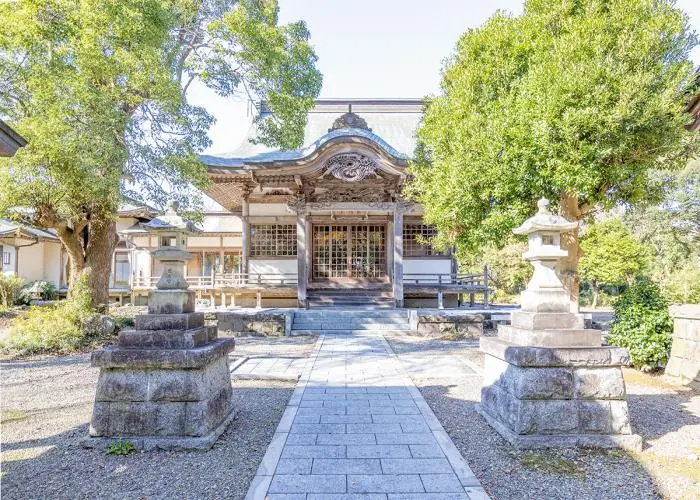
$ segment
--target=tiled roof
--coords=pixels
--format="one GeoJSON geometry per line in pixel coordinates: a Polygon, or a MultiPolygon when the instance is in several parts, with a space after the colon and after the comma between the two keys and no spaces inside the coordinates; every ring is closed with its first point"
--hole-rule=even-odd
{"type": "Polygon", "coordinates": [[[6,219],[0,219],[0,236],[7,236],[15,234],[19,230],[22,235],[40,239],[59,240],[52,230],[47,230],[34,227],[29,225],[13,222],[6,219]]]}
{"type": "Polygon", "coordinates": [[[306,147],[295,150],[278,150],[260,153],[247,157],[240,157],[233,153],[219,156],[211,155],[200,155],[201,160],[207,165],[215,167],[230,167],[234,168],[257,163],[261,164],[282,161],[292,161],[302,159],[310,155],[325,144],[334,139],[343,137],[352,138],[363,138],[371,140],[381,147],[386,153],[400,160],[409,160],[408,156],[396,150],[377,134],[365,129],[348,128],[335,130],[328,132],[306,147]]]}
{"type": "MultiPolygon", "coordinates": [[[[256,137],[257,131],[254,123],[250,126],[247,136],[232,152],[221,154],[200,156],[206,165],[217,167],[240,168],[245,164],[250,165],[302,159],[327,142],[343,137],[367,139],[375,142],[388,154],[400,160],[408,160],[412,155],[416,144],[415,133],[422,116],[423,101],[419,99],[372,100],[368,99],[325,99],[316,101],[316,106],[308,114],[303,146],[295,150],[276,150],[261,144],[254,144],[249,140],[256,137]],[[348,128],[329,131],[336,119],[350,110],[350,106],[352,111],[366,121],[370,130],[355,128],[348,128]]],[[[261,104],[261,112],[265,114],[264,104],[261,104]]]]}

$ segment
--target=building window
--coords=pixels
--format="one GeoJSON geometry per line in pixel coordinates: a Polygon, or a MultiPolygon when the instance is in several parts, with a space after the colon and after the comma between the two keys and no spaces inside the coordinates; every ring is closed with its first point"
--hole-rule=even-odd
{"type": "Polygon", "coordinates": [[[256,257],[297,256],[297,245],[296,224],[257,224],[250,226],[250,257],[256,257]]]}
{"type": "Polygon", "coordinates": [[[426,224],[405,224],[403,231],[403,249],[405,257],[415,257],[428,256],[445,255],[443,252],[432,247],[431,242],[437,235],[437,230],[435,226],[426,224]]]}
{"type": "Polygon", "coordinates": [[[130,268],[128,256],[128,253],[124,252],[115,252],[114,277],[114,285],[117,286],[124,285],[128,285],[129,282],[130,268]]]}

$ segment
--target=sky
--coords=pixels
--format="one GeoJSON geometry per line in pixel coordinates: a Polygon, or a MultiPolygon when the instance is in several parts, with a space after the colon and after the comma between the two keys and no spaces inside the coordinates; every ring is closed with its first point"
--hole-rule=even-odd
{"type": "MultiPolygon", "coordinates": [[[[324,76],[320,98],[419,98],[439,92],[440,72],[444,59],[451,54],[460,35],[469,28],[479,26],[499,9],[518,14],[522,12],[522,2],[511,0],[280,0],[280,24],[304,19],[311,33],[311,42],[319,59],[317,66],[324,76]]],[[[210,130],[211,146],[207,153],[221,153],[233,150],[244,139],[251,119],[249,107],[244,99],[223,99],[199,85],[190,89],[189,99],[192,103],[204,106],[217,120],[210,130]]],[[[676,5],[690,16],[691,26],[700,33],[700,0],[678,0],[676,5]]],[[[700,66],[700,47],[696,47],[692,55],[695,64],[700,66]]]]}

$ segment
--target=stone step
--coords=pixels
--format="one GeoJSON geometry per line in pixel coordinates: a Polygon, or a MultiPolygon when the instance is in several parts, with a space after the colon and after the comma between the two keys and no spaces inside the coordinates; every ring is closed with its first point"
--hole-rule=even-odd
{"type": "Polygon", "coordinates": [[[330,323],[312,324],[306,323],[304,324],[293,324],[291,329],[312,330],[331,330],[335,329],[370,330],[377,330],[410,329],[410,325],[407,323],[385,324],[341,323],[330,323]]]}
{"type": "Polygon", "coordinates": [[[294,312],[295,319],[299,318],[310,319],[363,318],[393,318],[408,319],[408,312],[405,310],[382,310],[380,311],[371,309],[359,310],[336,310],[331,309],[327,310],[299,310],[294,312]]]}
{"type": "MultiPolygon", "coordinates": [[[[312,335],[321,332],[325,334],[350,335],[359,334],[363,334],[373,330],[369,329],[364,330],[352,329],[343,329],[329,330],[325,329],[321,330],[300,330],[292,329],[290,333],[292,336],[297,335],[312,335]]],[[[405,335],[412,331],[408,329],[382,330],[382,334],[391,335],[405,335]]]]}

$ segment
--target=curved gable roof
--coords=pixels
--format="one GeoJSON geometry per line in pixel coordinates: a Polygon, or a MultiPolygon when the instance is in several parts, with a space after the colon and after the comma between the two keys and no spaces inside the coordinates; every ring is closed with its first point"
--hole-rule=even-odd
{"type": "Polygon", "coordinates": [[[400,161],[407,161],[409,157],[395,149],[379,136],[369,130],[354,128],[347,128],[330,131],[306,147],[294,150],[279,150],[262,153],[248,157],[238,157],[226,155],[200,155],[200,159],[208,166],[217,167],[242,168],[246,165],[302,160],[335,140],[343,138],[359,138],[368,140],[374,143],[387,154],[400,161]]]}
{"type": "MultiPolygon", "coordinates": [[[[415,147],[415,133],[423,113],[423,99],[322,99],[316,101],[316,106],[308,113],[303,147],[293,150],[275,150],[264,145],[251,142],[256,136],[256,129],[253,123],[250,128],[247,137],[232,153],[200,155],[201,160],[208,166],[235,169],[250,165],[301,160],[328,144],[340,142],[345,138],[371,142],[380,150],[399,161],[407,161],[411,156],[415,147]],[[353,112],[367,122],[369,129],[348,127],[330,131],[335,120],[346,112],[353,112]]],[[[267,112],[264,102],[260,104],[259,113],[264,116],[267,112]]]]}

